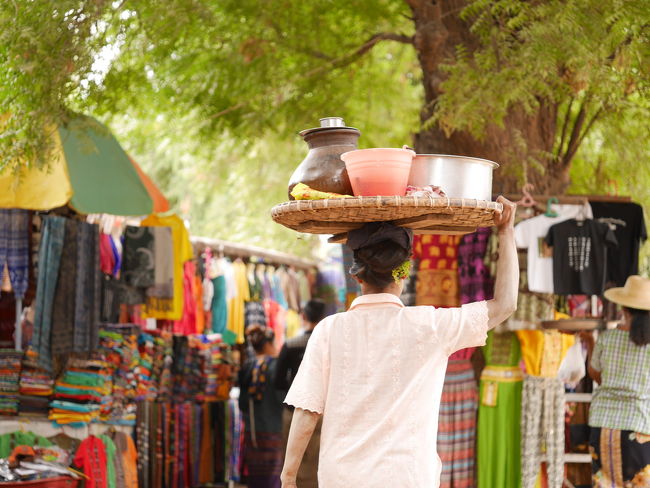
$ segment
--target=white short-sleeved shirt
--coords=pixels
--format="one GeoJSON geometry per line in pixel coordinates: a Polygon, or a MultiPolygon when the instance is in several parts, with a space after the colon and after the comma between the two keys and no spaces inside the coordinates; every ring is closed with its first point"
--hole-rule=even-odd
{"type": "Polygon", "coordinates": [[[311,336],[303,361],[285,401],[295,407],[323,414],[319,469],[319,487],[324,488],[377,487],[434,488],[439,486],[441,464],[436,449],[439,405],[449,355],[464,348],[484,345],[487,336],[488,318],[486,301],[445,309],[428,306],[404,307],[399,298],[391,294],[374,294],[360,297],[353,302],[349,311],[328,317],[317,326],[311,336]]]}

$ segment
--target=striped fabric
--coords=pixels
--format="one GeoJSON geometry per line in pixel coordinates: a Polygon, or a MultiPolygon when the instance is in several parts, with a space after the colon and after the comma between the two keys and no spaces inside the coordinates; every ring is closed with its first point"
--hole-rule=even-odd
{"type": "Polygon", "coordinates": [[[440,488],[471,488],[475,487],[474,476],[475,440],[476,434],[476,418],[478,395],[477,386],[472,365],[469,360],[450,360],[447,368],[440,406],[437,450],[442,462],[442,470],[440,488]]]}
{"type": "Polygon", "coordinates": [[[281,488],[280,478],[283,462],[283,448],[282,433],[256,432],[256,440],[255,444],[247,430],[245,440],[245,462],[248,469],[248,482],[247,486],[250,488],[281,488]]]}

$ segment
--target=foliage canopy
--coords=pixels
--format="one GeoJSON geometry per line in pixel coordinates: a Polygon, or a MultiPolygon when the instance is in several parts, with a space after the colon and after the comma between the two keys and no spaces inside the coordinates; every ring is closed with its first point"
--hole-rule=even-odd
{"type": "MultiPolygon", "coordinates": [[[[422,85],[425,53],[418,51],[419,25],[415,16],[426,0],[331,0],[324,2],[229,0],[116,0],[16,0],[0,3],[0,105],[5,116],[0,134],[0,169],[15,170],[24,164],[42,164],[47,161],[48,133],[43,129],[65,121],[71,110],[91,113],[109,122],[122,141],[157,179],[179,208],[190,199],[194,232],[250,240],[259,235],[279,245],[288,235],[268,221],[268,207],[284,198],[284,184],[306,150],[294,132],[314,125],[320,116],[339,115],[362,130],[362,146],[392,146],[410,142],[410,135],[435,124],[449,134],[465,130],[480,140],[489,124],[503,124],[510,109],[519,106],[532,113],[545,103],[555,106],[554,147],[521,163],[520,178],[525,181],[529,164],[544,169],[545,161],[554,160],[570,166],[574,189],[593,192],[606,190],[610,178],[645,203],[650,203],[647,143],[650,128],[648,83],[650,79],[650,11],[645,0],[544,0],[536,3],[513,0],[472,0],[454,12],[474,34],[470,45],[460,45],[443,63],[442,95],[427,101],[422,85]]],[[[300,241],[293,248],[308,247],[300,241]]]]}

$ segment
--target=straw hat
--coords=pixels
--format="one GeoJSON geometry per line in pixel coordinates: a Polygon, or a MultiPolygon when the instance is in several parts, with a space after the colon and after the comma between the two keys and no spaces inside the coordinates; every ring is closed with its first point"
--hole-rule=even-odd
{"type": "Polygon", "coordinates": [[[650,280],[637,275],[629,276],[624,287],[611,288],[605,291],[604,296],[609,300],[620,305],[641,310],[650,310],[650,280]]]}

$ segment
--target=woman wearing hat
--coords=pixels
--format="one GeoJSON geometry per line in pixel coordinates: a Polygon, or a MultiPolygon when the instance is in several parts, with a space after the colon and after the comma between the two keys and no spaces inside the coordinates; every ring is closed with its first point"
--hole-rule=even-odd
{"type": "Polygon", "coordinates": [[[589,423],[591,427],[590,444],[592,455],[593,487],[650,487],[650,280],[637,276],[630,276],[624,287],[608,289],[604,294],[607,299],[623,307],[623,320],[617,328],[603,332],[594,348],[593,335],[586,336],[590,354],[589,374],[600,386],[595,390],[591,404],[589,423]]]}
{"type": "Polygon", "coordinates": [[[280,488],[280,475],[282,467],[283,453],[282,431],[283,395],[275,389],[273,383],[277,361],[273,330],[260,324],[253,324],[246,329],[246,338],[255,353],[243,366],[239,375],[240,396],[239,403],[244,419],[245,429],[244,452],[244,462],[248,469],[247,487],[252,488],[280,488]]]}
{"type": "Polygon", "coordinates": [[[513,227],[515,205],[500,197],[505,209],[497,218],[500,248],[494,299],[446,309],[427,306],[405,307],[399,298],[409,268],[413,235],[409,230],[386,223],[371,223],[348,233],[348,246],[354,251],[354,261],[350,272],[360,284],[363,295],[354,300],[348,311],[325,318],[312,333],[302,363],[285,401],[295,407],[282,476],[283,488],[295,488],[297,474],[303,454],[318,421],[322,417],[318,480],[320,488],[382,487],[437,488],[440,482],[441,465],[436,449],[438,413],[448,357],[459,349],[484,345],[488,330],[508,318],[516,307],[518,284],[518,266],[513,227]]]}

